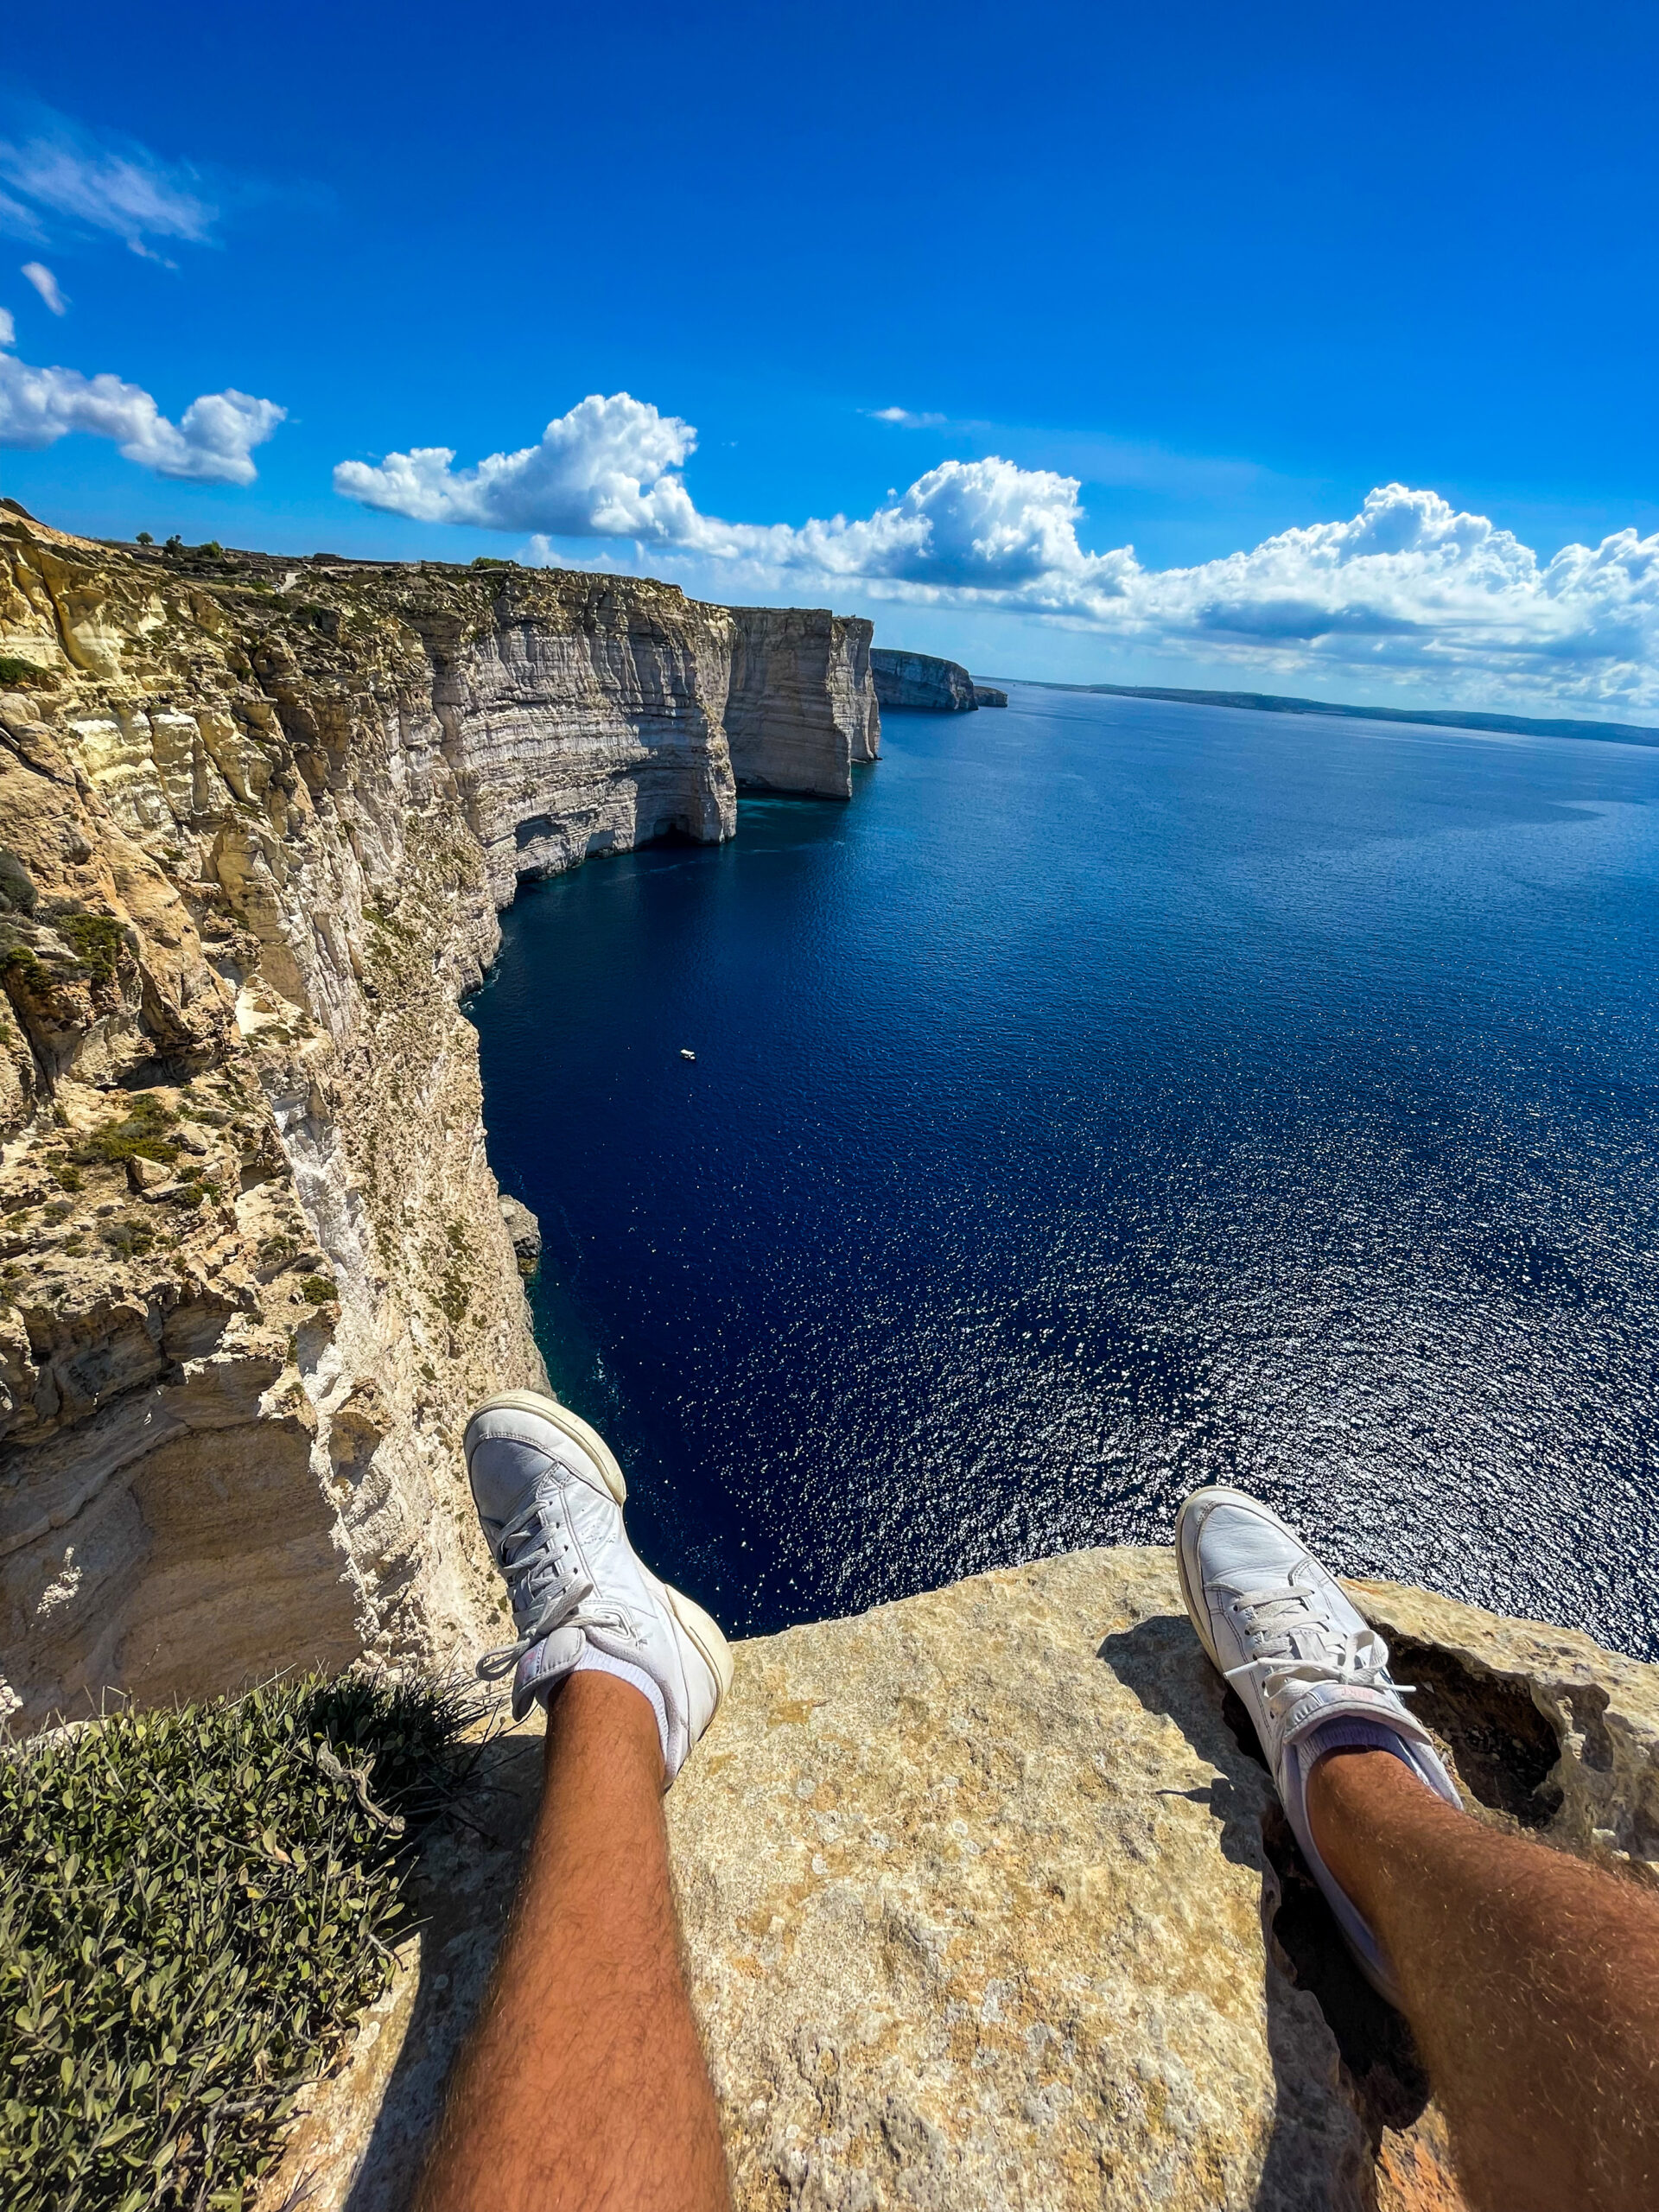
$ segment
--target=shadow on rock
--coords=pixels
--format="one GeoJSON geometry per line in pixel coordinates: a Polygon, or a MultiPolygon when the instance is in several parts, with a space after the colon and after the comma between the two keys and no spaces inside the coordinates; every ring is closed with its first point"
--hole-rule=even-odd
{"type": "Polygon", "coordinates": [[[1096,1653],[1147,1709],[1173,1720],[1197,1754],[1220,1771],[1207,1791],[1182,1793],[1204,1799],[1218,1822],[1223,1855],[1260,1874],[1266,1970],[1267,2036],[1276,2084],[1274,2123],[1255,2198],[1257,2212],[1349,2212],[1413,2203],[1459,2203],[1448,2175],[1441,2173],[1438,2118],[1428,2107],[1428,2085],[1405,2019],[1373,1992],[1353,1962],[1322,1896],[1306,1869],[1277,1800],[1249,1717],[1235,1694],[1224,1687],[1184,1615],[1156,1615],[1105,1639],[1096,1653]],[[1332,2144],[1318,2120],[1319,2096],[1309,2070],[1320,2056],[1306,2033],[1305,1999],[1313,1999],[1337,2047],[1343,2093],[1355,2113],[1370,2156],[1357,2162],[1332,2144]],[[1416,2141],[1426,2115],[1433,2144],[1416,2141]]]}
{"type": "Polygon", "coordinates": [[[540,1735],[511,1733],[486,1743],[458,1813],[426,1840],[410,1894],[422,1923],[417,1986],[403,2017],[408,2021],[340,2212],[404,2212],[412,2198],[456,2055],[481,2003],[505,1923],[538,1802],[543,1758],[540,1735]]]}

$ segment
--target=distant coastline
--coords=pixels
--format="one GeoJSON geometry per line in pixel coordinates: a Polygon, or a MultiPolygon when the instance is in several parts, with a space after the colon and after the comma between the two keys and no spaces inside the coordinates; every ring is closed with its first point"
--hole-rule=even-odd
{"type": "Polygon", "coordinates": [[[1415,710],[1351,705],[1250,692],[1095,684],[1076,684],[1033,681],[1033,688],[1288,714],[1318,715],[1461,728],[1491,733],[1590,739],[1659,747],[1659,728],[1574,719],[1539,719],[1474,712],[1415,710]]]}

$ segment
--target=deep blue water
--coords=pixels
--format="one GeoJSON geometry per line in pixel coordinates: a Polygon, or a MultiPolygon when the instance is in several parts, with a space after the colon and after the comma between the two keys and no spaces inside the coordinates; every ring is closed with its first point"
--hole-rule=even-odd
{"type": "Polygon", "coordinates": [[[469,1010],[480,1027],[493,1160],[546,1231],[537,1321],[556,1389],[613,1439],[630,1473],[635,1543],[739,1633],[861,1607],[986,1567],[1101,1540],[1164,1539],[1188,1487],[1237,1479],[1313,1531],[1339,1569],[1414,1579],[1481,1603],[1580,1625],[1633,1652],[1659,1651],[1659,1453],[1654,1394],[1659,1295],[1659,751],[1075,696],[1020,688],[1006,714],[888,719],[884,760],[861,775],[852,804],[745,801],[733,845],[649,849],[524,891],[507,917],[501,963],[469,1010]]]}

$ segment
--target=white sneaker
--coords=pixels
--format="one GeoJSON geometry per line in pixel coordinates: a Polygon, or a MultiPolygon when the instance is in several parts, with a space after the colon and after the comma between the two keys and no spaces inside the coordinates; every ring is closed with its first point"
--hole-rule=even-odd
{"type": "Polygon", "coordinates": [[[462,1440],[473,1496],[493,1555],[507,1584],[518,1637],[479,1661],[479,1675],[491,1679],[513,1669],[512,1712],[517,1719],[575,1671],[606,1671],[630,1681],[651,1701],[658,1718],[667,1780],[671,1783],[732,1681],[734,1658],[721,1630],[702,1609],[653,1576],[635,1556],[623,1526],[626,1483],[619,1464],[598,1432],[556,1400],[534,1391],[515,1390],[489,1399],[472,1414],[462,1440]]]}
{"type": "Polygon", "coordinates": [[[1293,1832],[1362,1968],[1382,1995],[1398,2005],[1400,1994],[1386,1956],[1367,1923],[1332,1876],[1314,1844],[1306,1809],[1306,1778],[1319,1755],[1344,1745],[1383,1749],[1399,1756],[1423,1783],[1456,1807],[1460,1801],[1427,1731],[1405,1706],[1387,1670],[1389,1650],[1326,1570],[1269,1508],[1237,1490],[1217,1486],[1198,1491],[1185,1501],[1176,1523],[1176,1549],[1185,1605],[1207,1653],[1249,1711],[1293,1832]]]}

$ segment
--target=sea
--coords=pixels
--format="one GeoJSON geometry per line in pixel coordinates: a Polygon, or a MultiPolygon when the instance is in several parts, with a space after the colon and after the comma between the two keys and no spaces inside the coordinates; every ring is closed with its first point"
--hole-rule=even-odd
{"type": "Polygon", "coordinates": [[[744,798],[733,843],[658,845],[524,887],[505,918],[500,960],[467,1010],[479,1028],[492,1164],[544,1229],[534,1320],[556,1390],[613,1440],[629,1475],[629,1530],[645,1558],[742,1636],[863,1608],[964,1575],[1088,1544],[1167,1541],[1183,1495],[1219,1480],[1268,1498],[1342,1572],[1408,1580],[1485,1606],[1575,1626],[1638,1656],[1659,1651],[1659,748],[1096,696],[1014,683],[1007,711],[887,716],[880,764],[858,772],[851,803],[744,798]]]}

